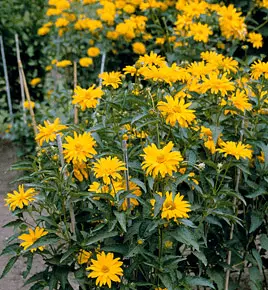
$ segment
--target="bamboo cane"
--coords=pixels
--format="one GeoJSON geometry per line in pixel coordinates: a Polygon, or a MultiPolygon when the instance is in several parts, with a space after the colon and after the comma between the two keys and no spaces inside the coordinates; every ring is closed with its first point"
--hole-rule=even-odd
{"type": "Polygon", "coordinates": [[[6,88],[8,104],[10,117],[11,119],[12,124],[13,122],[13,114],[11,98],[9,82],[7,70],[7,68],[5,56],[3,40],[2,36],[0,36],[0,40],[1,52],[3,65],[4,71],[5,80],[6,84],[6,88]]]}
{"type": "MultiPolygon", "coordinates": [[[[25,94],[24,89],[23,80],[20,69],[19,72],[19,78],[20,82],[21,96],[22,102],[23,116],[23,120],[26,125],[26,110],[24,106],[25,98],[25,94]]],[[[17,62],[21,61],[20,55],[19,42],[18,36],[16,33],[15,36],[16,48],[17,58],[17,62]]]]}

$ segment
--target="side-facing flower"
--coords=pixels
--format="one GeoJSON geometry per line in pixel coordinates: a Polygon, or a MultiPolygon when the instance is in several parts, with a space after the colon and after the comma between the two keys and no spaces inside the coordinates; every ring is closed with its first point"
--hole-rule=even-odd
{"type": "Polygon", "coordinates": [[[177,171],[179,164],[183,159],[180,152],[176,151],[171,151],[173,147],[173,143],[170,141],[166,146],[161,149],[158,149],[155,144],[152,144],[148,146],[144,149],[144,154],[140,155],[145,159],[142,164],[142,169],[145,170],[147,175],[151,175],[155,178],[159,173],[164,178],[166,174],[171,175],[172,175],[172,173],[177,171]]]}
{"type": "Polygon", "coordinates": [[[120,78],[123,75],[119,72],[115,72],[113,71],[109,73],[108,72],[104,72],[100,74],[99,75],[99,79],[100,77],[103,81],[103,85],[108,86],[110,85],[111,86],[115,89],[116,89],[120,86],[118,85],[123,83],[122,82],[120,78]]]}
{"type": "Polygon", "coordinates": [[[82,249],[79,252],[77,259],[78,264],[81,264],[79,265],[83,264],[88,263],[88,262],[92,255],[92,252],[91,251],[89,252],[82,249]]]}
{"type": "Polygon", "coordinates": [[[18,191],[14,190],[13,193],[9,193],[7,194],[7,198],[5,199],[6,203],[6,207],[7,206],[9,205],[11,210],[14,211],[17,207],[21,209],[25,206],[28,206],[30,202],[35,200],[34,196],[37,194],[37,193],[34,188],[29,188],[29,189],[25,191],[24,189],[24,185],[23,184],[18,186],[18,191]]]}
{"type": "Polygon", "coordinates": [[[97,278],[96,281],[96,285],[102,287],[100,286],[105,285],[107,284],[110,289],[111,287],[111,282],[120,282],[120,277],[118,276],[123,276],[123,270],[121,267],[123,263],[123,262],[120,261],[120,258],[115,258],[114,260],[114,254],[112,253],[107,253],[107,255],[103,252],[99,254],[97,254],[97,260],[91,259],[92,265],[85,269],[93,271],[87,276],[90,278],[97,278]]]}
{"type": "MultiPolygon", "coordinates": [[[[24,247],[24,251],[25,250],[34,244],[39,238],[48,234],[48,232],[43,228],[41,228],[37,226],[34,230],[30,228],[29,227],[29,232],[30,233],[21,235],[17,238],[22,240],[25,241],[21,243],[20,246],[24,247]]],[[[42,246],[38,247],[39,250],[43,251],[44,247],[42,246]]],[[[31,252],[33,252],[37,250],[38,249],[35,248],[31,249],[31,252]]]]}
{"type": "Polygon", "coordinates": [[[225,142],[223,141],[220,143],[221,149],[216,149],[216,151],[217,151],[224,154],[225,157],[227,157],[227,155],[231,155],[233,156],[238,160],[241,158],[246,159],[246,158],[250,159],[252,158],[252,154],[251,145],[247,144],[241,144],[243,143],[239,141],[238,143],[231,141],[229,141],[225,142]]]}
{"type": "Polygon", "coordinates": [[[93,138],[89,132],[85,132],[82,134],[78,134],[74,131],[74,137],[68,136],[64,139],[68,142],[64,144],[63,143],[64,152],[63,150],[64,157],[69,164],[71,162],[69,161],[78,162],[86,162],[86,158],[90,158],[97,153],[93,146],[96,146],[96,142],[93,138]]]}

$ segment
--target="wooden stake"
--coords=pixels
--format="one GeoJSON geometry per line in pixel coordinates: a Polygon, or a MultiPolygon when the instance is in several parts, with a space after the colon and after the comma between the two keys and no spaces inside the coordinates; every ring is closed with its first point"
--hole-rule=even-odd
{"type": "MultiPolygon", "coordinates": [[[[25,99],[25,95],[23,82],[23,78],[21,74],[21,73],[20,69],[19,72],[20,85],[21,93],[22,104],[23,114],[23,120],[26,125],[26,110],[24,106],[25,99]]],[[[18,36],[16,33],[15,36],[16,47],[17,59],[18,64],[21,59],[20,57],[19,42],[18,36]]]]}
{"type": "Polygon", "coordinates": [[[10,91],[9,81],[8,77],[6,61],[5,56],[3,40],[2,36],[0,36],[0,40],[1,52],[3,65],[4,71],[5,80],[6,84],[6,88],[8,104],[10,117],[11,119],[12,124],[13,122],[13,114],[11,98],[10,91]]]}
{"type": "MultiPolygon", "coordinates": [[[[126,140],[123,140],[122,143],[122,147],[124,159],[126,170],[124,171],[126,186],[126,190],[128,193],[130,189],[129,182],[129,174],[128,159],[127,144],[126,140]]],[[[130,208],[130,198],[127,198],[127,208],[130,208]]]]}
{"type": "MultiPolygon", "coordinates": [[[[76,88],[77,84],[77,63],[78,62],[74,61],[74,89],[76,88]]],[[[78,124],[78,109],[77,105],[74,105],[74,123],[75,125],[78,124]]]]}
{"type": "Polygon", "coordinates": [[[31,103],[30,95],[29,92],[26,80],[23,68],[21,61],[19,61],[18,64],[20,73],[21,73],[23,83],[26,95],[27,100],[29,103],[29,109],[32,121],[32,123],[34,131],[35,137],[36,137],[38,133],[36,123],[35,116],[31,103]]]}

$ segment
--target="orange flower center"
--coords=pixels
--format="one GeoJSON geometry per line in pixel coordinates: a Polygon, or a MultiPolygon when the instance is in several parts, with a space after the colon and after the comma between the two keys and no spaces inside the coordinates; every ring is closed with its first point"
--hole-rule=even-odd
{"type": "Polygon", "coordinates": [[[109,266],[108,268],[105,264],[103,267],[102,265],[102,272],[104,273],[108,273],[110,269],[109,270],[109,266]]]}
{"type": "Polygon", "coordinates": [[[165,155],[162,153],[160,153],[157,157],[157,162],[159,163],[163,163],[165,160],[165,155]]]}
{"type": "Polygon", "coordinates": [[[83,146],[83,145],[78,143],[76,145],[75,143],[75,147],[74,145],[76,151],[80,152],[81,150],[82,152],[83,146]]]}
{"type": "Polygon", "coordinates": [[[176,208],[176,207],[173,201],[168,201],[167,203],[166,201],[165,207],[169,209],[170,210],[175,210],[176,208]]]}

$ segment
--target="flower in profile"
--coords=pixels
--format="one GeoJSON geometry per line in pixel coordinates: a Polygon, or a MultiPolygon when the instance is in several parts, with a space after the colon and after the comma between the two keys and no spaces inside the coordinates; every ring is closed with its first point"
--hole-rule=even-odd
{"type": "Polygon", "coordinates": [[[86,89],[84,89],[79,86],[76,87],[74,91],[75,95],[72,96],[73,100],[72,103],[74,104],[78,104],[82,107],[81,108],[83,112],[86,108],[96,108],[98,101],[102,96],[104,94],[100,87],[96,88],[95,89],[95,85],[92,85],[90,88],[86,89]]]}
{"type": "Polygon", "coordinates": [[[83,264],[88,263],[88,262],[92,255],[92,252],[91,251],[89,252],[82,249],[79,252],[77,259],[78,264],[81,264],[79,265],[83,264]]]}
{"type": "Polygon", "coordinates": [[[200,138],[201,138],[205,141],[204,144],[205,147],[210,150],[210,151],[213,155],[216,151],[216,147],[214,142],[212,133],[211,129],[204,126],[201,126],[200,138]]]}
{"type": "MultiPolygon", "coordinates": [[[[165,194],[165,199],[162,206],[161,211],[161,218],[164,219],[171,220],[169,219],[174,219],[175,222],[179,218],[187,218],[189,217],[188,212],[190,212],[191,211],[189,202],[182,199],[185,197],[179,193],[178,193],[173,197],[172,191],[171,193],[167,191],[165,194]]],[[[155,202],[155,199],[151,199],[151,203],[154,209],[155,202]]],[[[162,192],[156,192],[161,196],[163,196],[162,192]]]]}
{"type": "Polygon", "coordinates": [[[264,163],[265,162],[265,158],[264,151],[261,151],[261,154],[257,156],[257,160],[258,159],[260,163],[264,163]]]}
{"type": "Polygon", "coordinates": [[[108,72],[104,72],[100,74],[99,73],[99,78],[103,79],[103,85],[108,86],[110,85],[115,89],[119,87],[119,83],[120,85],[122,82],[120,78],[123,75],[119,72],[115,72],[113,71],[109,73],[108,72]]]}
{"type": "Polygon", "coordinates": [[[42,27],[38,29],[37,34],[41,36],[43,36],[49,33],[50,29],[49,27],[42,27]]]}
{"type": "Polygon", "coordinates": [[[30,85],[34,87],[35,86],[41,82],[41,78],[35,78],[30,81],[30,85]]]}
{"type": "Polygon", "coordinates": [[[122,178],[119,172],[123,170],[126,170],[125,164],[116,157],[107,156],[109,157],[99,159],[95,162],[93,163],[94,167],[93,169],[94,173],[97,178],[103,178],[103,182],[106,184],[110,184],[111,183],[111,179],[115,179],[114,180],[118,179],[120,180],[122,178]]]}
{"type": "Polygon", "coordinates": [[[146,53],[146,49],[145,45],[141,42],[136,42],[132,44],[133,52],[137,54],[144,55],[146,53]]]}
{"type": "Polygon", "coordinates": [[[251,110],[252,106],[252,105],[253,104],[249,103],[249,99],[245,92],[246,91],[240,90],[238,89],[235,94],[233,94],[228,98],[236,108],[244,112],[246,110],[251,110]]]}
{"type": "Polygon", "coordinates": [[[93,62],[92,58],[88,57],[82,57],[84,58],[80,58],[79,61],[80,66],[84,67],[88,67],[93,64],[93,62]]]}
{"type": "Polygon", "coordinates": [[[87,181],[88,177],[88,173],[87,166],[85,162],[81,162],[73,161],[73,171],[75,178],[77,178],[81,183],[85,178],[87,181]]]}
{"type": "Polygon", "coordinates": [[[72,65],[72,62],[69,60],[61,60],[63,61],[58,61],[56,64],[57,67],[64,67],[72,65]]]}
{"type": "Polygon", "coordinates": [[[13,193],[9,193],[7,194],[7,198],[5,199],[6,203],[5,205],[8,206],[9,204],[11,211],[14,211],[17,207],[21,209],[25,206],[28,206],[30,202],[35,200],[34,196],[37,194],[37,193],[34,188],[29,188],[29,189],[25,191],[24,189],[24,185],[19,185],[18,187],[18,191],[14,190],[13,193]]]}
{"type": "Polygon", "coordinates": [[[88,56],[93,57],[97,57],[100,53],[100,49],[97,47],[90,47],[87,51],[88,56]]]}
{"type": "Polygon", "coordinates": [[[246,159],[246,158],[250,159],[252,158],[252,154],[251,145],[247,144],[242,144],[241,140],[237,143],[232,141],[228,141],[226,142],[222,141],[220,144],[221,149],[217,149],[215,150],[221,153],[224,153],[224,157],[227,157],[227,155],[231,155],[235,157],[238,161],[241,158],[246,159]]]}
{"type": "Polygon", "coordinates": [[[31,106],[32,109],[34,109],[35,105],[35,102],[30,101],[29,103],[29,101],[25,101],[23,104],[23,106],[24,108],[29,110],[31,106]]]}
{"type": "Polygon", "coordinates": [[[188,35],[191,36],[193,36],[193,38],[195,41],[207,43],[209,38],[209,35],[212,35],[213,33],[210,27],[206,24],[196,23],[194,23],[190,25],[190,30],[188,35]]]}
{"type": "Polygon", "coordinates": [[[255,61],[251,66],[251,76],[254,80],[258,80],[261,76],[263,73],[266,80],[267,78],[268,80],[268,62],[262,62],[259,60],[257,61],[255,61]]]}
{"type": "Polygon", "coordinates": [[[176,151],[171,151],[173,147],[173,143],[170,141],[166,146],[161,149],[158,149],[155,144],[152,144],[148,146],[144,149],[144,154],[140,155],[145,159],[142,164],[142,169],[145,170],[147,175],[151,175],[155,178],[159,173],[164,178],[166,174],[171,175],[172,175],[172,173],[177,171],[179,164],[183,159],[180,152],[176,151]]]}
{"type": "Polygon", "coordinates": [[[91,259],[92,265],[85,269],[93,271],[87,276],[90,278],[97,278],[96,281],[96,285],[102,287],[100,286],[105,285],[107,284],[110,289],[111,287],[111,282],[120,282],[120,277],[118,276],[123,276],[123,270],[121,267],[123,263],[123,262],[120,261],[120,258],[115,258],[114,260],[114,254],[112,253],[107,253],[107,256],[104,251],[102,253],[98,254],[97,255],[97,260],[91,259]]]}
{"type": "Polygon", "coordinates": [[[64,144],[63,143],[64,152],[63,150],[64,157],[69,164],[70,161],[77,162],[86,162],[86,158],[90,158],[97,153],[93,146],[96,146],[96,141],[94,140],[89,132],[85,132],[82,134],[78,134],[74,131],[74,137],[68,136],[64,138],[68,142],[64,144]]]}
{"type": "MultiPolygon", "coordinates": [[[[54,122],[52,123],[51,124],[49,120],[44,121],[44,126],[39,125],[38,128],[39,132],[35,138],[41,147],[42,146],[44,141],[47,142],[56,140],[56,134],[63,130],[67,128],[67,126],[63,125],[60,124],[60,122],[59,118],[56,118],[54,122]]],[[[61,133],[60,133],[61,135],[63,134],[61,133]]]]}
{"type": "Polygon", "coordinates": [[[166,123],[172,125],[170,126],[175,126],[176,122],[182,127],[188,127],[188,125],[192,123],[195,118],[194,111],[187,108],[193,103],[186,103],[185,105],[185,100],[180,98],[177,94],[174,98],[170,96],[166,96],[166,102],[162,101],[158,102],[157,106],[161,113],[166,119],[166,123]]]}
{"type": "MultiPolygon", "coordinates": [[[[48,232],[43,228],[41,228],[37,226],[34,230],[30,228],[29,227],[29,232],[30,233],[21,235],[17,238],[22,240],[25,241],[21,243],[20,246],[24,247],[24,251],[25,250],[34,244],[39,238],[48,234],[48,232]]],[[[42,246],[38,247],[39,250],[43,251],[44,247],[42,246]]],[[[35,248],[31,249],[31,252],[33,252],[37,250],[38,249],[35,248]]]]}
{"type": "Polygon", "coordinates": [[[259,33],[251,32],[248,34],[248,38],[247,41],[251,43],[252,43],[253,47],[255,48],[259,48],[263,46],[263,38],[261,34],[259,33]]]}
{"type": "Polygon", "coordinates": [[[165,58],[157,55],[157,54],[152,51],[151,50],[150,55],[147,54],[143,56],[140,56],[137,62],[138,62],[138,64],[145,66],[156,65],[161,67],[166,65],[165,58]]]}

